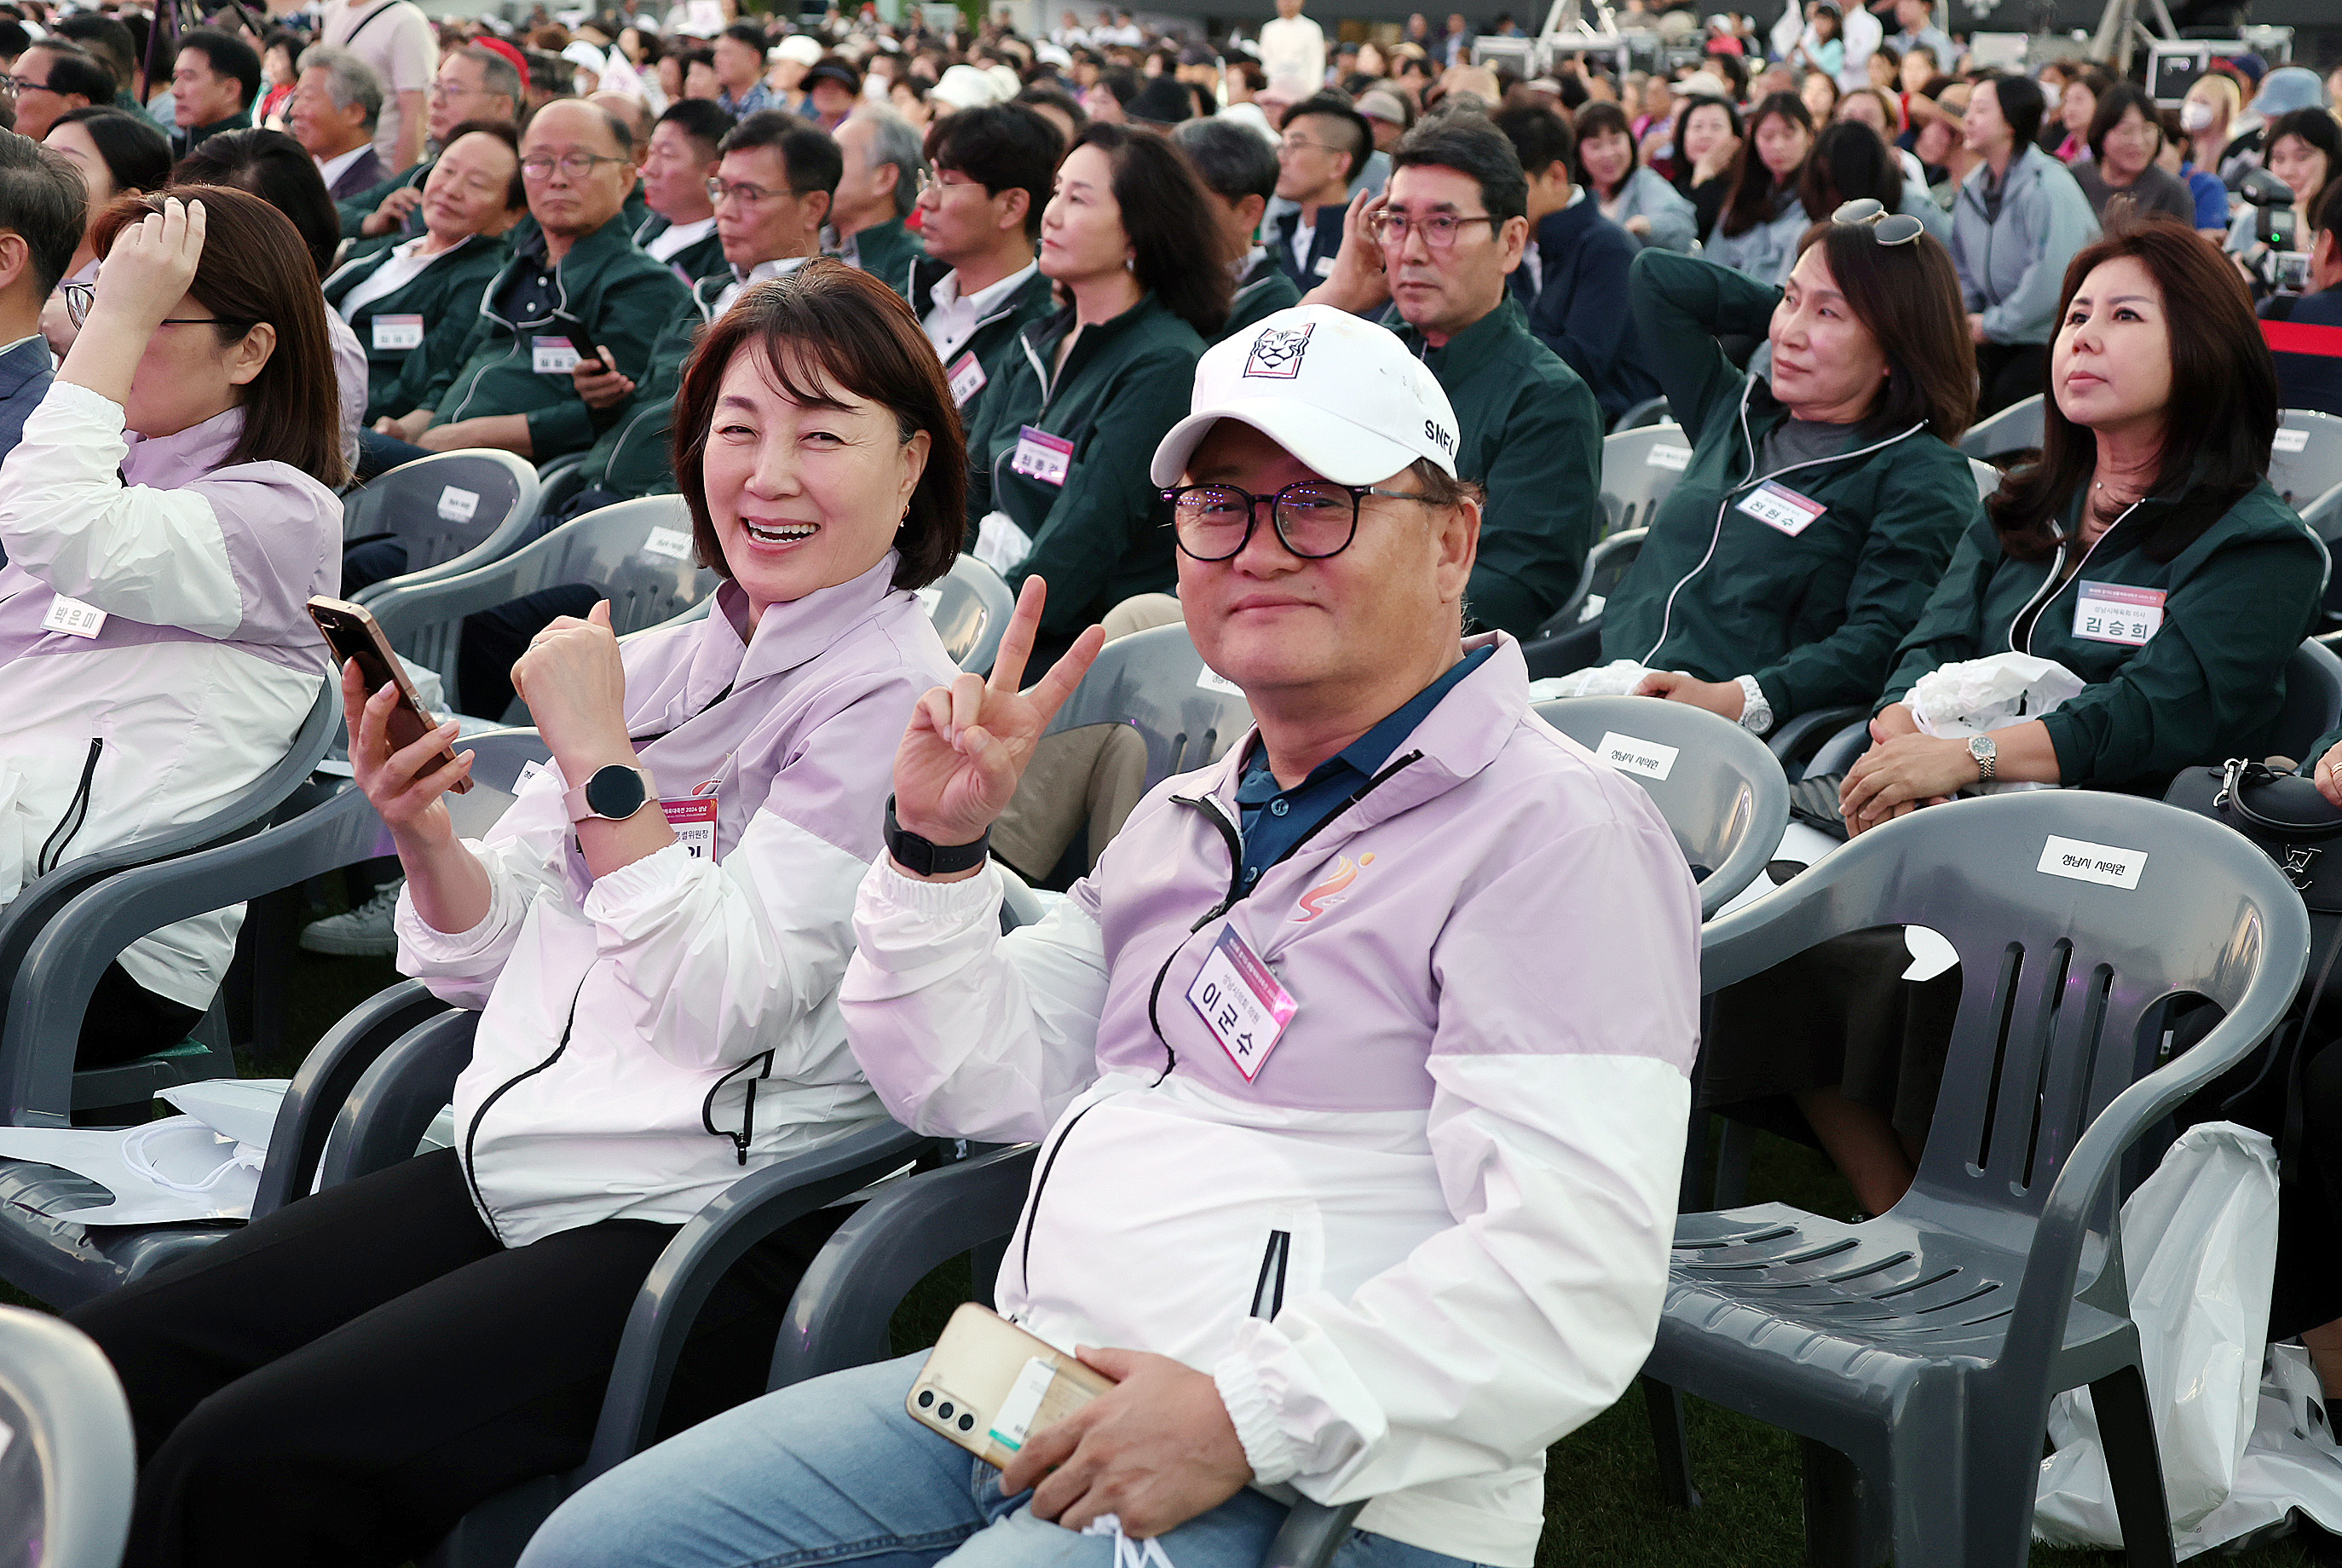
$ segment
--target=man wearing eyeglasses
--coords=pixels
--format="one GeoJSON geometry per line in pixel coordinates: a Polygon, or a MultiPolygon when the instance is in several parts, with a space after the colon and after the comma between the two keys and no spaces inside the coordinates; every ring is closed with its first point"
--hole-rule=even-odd
{"type": "Polygon", "coordinates": [[[58,117],[71,109],[111,104],[114,85],[110,73],[93,57],[70,45],[44,42],[32,45],[18,55],[8,79],[15,108],[14,126],[19,134],[36,141],[42,140],[58,117]]]}
{"type": "Polygon", "coordinates": [[[1271,220],[1268,251],[1299,290],[1306,292],[1332,273],[1343,237],[1343,217],[1352,182],[1375,147],[1371,127],[1341,95],[1332,93],[1320,93],[1296,105],[1283,116],[1276,195],[1295,205],[1271,220]]]}
{"type": "Polygon", "coordinates": [[[1027,105],[1011,104],[962,109],[931,126],[925,145],[931,169],[917,201],[925,254],[912,266],[910,301],[937,354],[964,425],[973,429],[986,389],[998,384],[1024,328],[1054,310],[1050,280],[1038,272],[1035,247],[1066,140],[1053,123],[1027,105]]]}
{"type": "Polygon", "coordinates": [[[510,259],[488,287],[458,367],[427,389],[425,406],[376,425],[378,433],[433,450],[493,446],[540,462],[592,445],[600,424],[573,385],[573,371],[599,354],[612,353],[617,369],[645,365],[660,332],[688,309],[689,293],[669,271],[634,245],[622,208],[636,182],[632,133],[623,121],[587,103],[568,99],[547,105],[535,115],[521,142],[521,171],[535,229],[521,229],[510,259]]]}
{"type": "Polygon", "coordinates": [[[1541,1529],[1544,1449],[1617,1399],[1651,1346],[1666,1278],[1697,1022],[1697,902],[1679,850],[1647,795],[1530,713],[1524,656],[1508,636],[1465,636],[1463,605],[1482,509],[1454,464],[1456,416],[1436,381],[1390,333],[1334,309],[1302,305],[1210,348],[1196,367],[1192,411],[1155,450],[1151,475],[1170,492],[1186,624],[1209,667],[1241,690],[1257,724],[1214,764],[1151,790],[1096,866],[1044,920],[1003,938],[986,839],[1048,723],[1101,645],[1093,626],[1035,687],[1018,690],[1045,592],[1028,582],[993,672],[927,693],[899,749],[884,855],[863,881],[842,1004],[853,1053],[894,1117],[929,1134],[1042,1145],[1022,1220],[995,1288],[999,1310],[1116,1384],[1061,1421],[978,1411],[1021,1447],[1005,1471],[976,1464],[905,1408],[924,1353],[807,1381],[716,1418],[605,1475],[566,1503],[533,1541],[521,1568],[670,1568],[846,1560],[1254,1568],[1295,1499],[1367,1503],[1339,1557],[1357,1568],[1530,1568],[1541,1529]]]}
{"type": "Polygon", "coordinates": [[[446,55],[441,62],[428,96],[426,127],[428,141],[427,154],[381,184],[336,204],[345,237],[380,241],[420,233],[419,209],[428,172],[455,126],[474,119],[515,121],[524,92],[519,51],[494,40],[474,44],[446,55]]]}
{"type": "Polygon", "coordinates": [[[1529,638],[1566,600],[1575,588],[1598,524],[1602,414],[1585,381],[1529,331],[1526,316],[1508,291],[1508,275],[1521,262],[1528,233],[1526,179],[1512,143],[1485,119],[1453,116],[1426,120],[1400,142],[1383,198],[1353,204],[1336,267],[1306,299],[1362,313],[1393,303],[1400,338],[1436,375],[1459,418],[1457,472],[1486,487],[1488,506],[1466,605],[1470,624],[1529,638]]]}

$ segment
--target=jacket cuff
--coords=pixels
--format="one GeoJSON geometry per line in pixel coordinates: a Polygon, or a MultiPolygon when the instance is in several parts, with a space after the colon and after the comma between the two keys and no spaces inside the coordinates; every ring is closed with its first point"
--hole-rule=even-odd
{"type": "Polygon", "coordinates": [[[932,882],[908,875],[897,867],[891,854],[882,850],[862,884],[862,895],[878,906],[873,913],[901,914],[934,919],[972,921],[993,911],[1004,894],[1003,884],[992,862],[987,860],[976,875],[951,882],[932,882]]]}
{"type": "Polygon", "coordinates": [[[641,934],[632,927],[647,912],[648,902],[676,888],[697,864],[679,840],[597,878],[580,904],[581,912],[590,920],[626,940],[641,934]]]}
{"type": "MultiPolygon", "coordinates": [[[[425,966],[462,965],[485,954],[505,933],[511,921],[511,897],[503,881],[492,873],[488,878],[492,900],[486,912],[475,925],[461,933],[443,933],[426,924],[414,904],[411,885],[402,885],[394,908],[394,930],[398,942],[398,965],[402,973],[413,975],[425,966]]],[[[466,839],[464,846],[479,857],[485,847],[480,841],[466,839]]]]}
{"type": "Polygon", "coordinates": [[[1286,1434],[1251,1361],[1238,1352],[1224,1358],[1214,1367],[1213,1379],[1253,1471],[1253,1483],[1263,1485],[1275,1485],[1287,1481],[1298,1472],[1298,1454],[1286,1434]]]}
{"type": "Polygon", "coordinates": [[[592,418],[584,403],[574,398],[557,404],[528,413],[525,416],[531,440],[531,461],[539,463],[591,446],[595,438],[592,418]]]}

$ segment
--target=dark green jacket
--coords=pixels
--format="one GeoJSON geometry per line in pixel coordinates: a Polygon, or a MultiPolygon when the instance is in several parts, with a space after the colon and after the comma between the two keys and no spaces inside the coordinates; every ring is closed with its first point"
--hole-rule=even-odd
{"type": "MultiPolygon", "coordinates": [[[[340,232],[345,238],[373,243],[361,234],[362,225],[395,191],[419,184],[426,176],[435,158],[428,155],[380,183],[335,205],[340,220],[340,232]]],[[[419,219],[410,219],[413,229],[419,233],[419,219]]],[[[395,235],[382,236],[394,240],[402,236],[395,235]]]]}
{"type": "Polygon", "coordinates": [[[1214,342],[1226,340],[1274,313],[1299,304],[1301,292],[1272,255],[1264,255],[1236,288],[1228,321],[1214,342]]]}
{"type": "Polygon", "coordinates": [[[926,258],[924,244],[899,217],[866,228],[850,236],[856,265],[874,275],[912,304],[916,314],[925,315],[921,302],[913,295],[914,264],[926,258]]]}
{"type": "Polygon", "coordinates": [[[1639,338],[1694,450],[1686,470],[1656,514],[1636,559],[1603,608],[1602,654],[1720,682],[1754,674],[1778,724],[1822,706],[1869,703],[1886,681],[1897,645],[1917,620],[1961,534],[1984,515],[1970,467],[1962,454],[1924,430],[1850,427],[1840,455],[1787,471],[1779,482],[1827,509],[1794,537],[1739,510],[1738,503],[1768,474],[1752,471],[1756,446],[1790,417],[1764,382],[1735,368],[1717,346],[1716,335],[1763,335],[1780,291],[1726,267],[1669,251],[1646,247],[1630,267],[1630,291],[1639,338]]]}
{"type": "MultiPolygon", "coordinates": [[[[433,260],[421,273],[391,294],[367,301],[349,322],[367,354],[369,394],[365,421],[400,417],[426,404],[430,387],[436,378],[455,369],[479,315],[485,291],[505,260],[503,239],[474,235],[433,260]],[[425,337],[416,349],[384,348],[375,346],[374,318],[383,315],[421,315],[425,337]]],[[[324,282],[326,305],[333,309],[359,284],[373,275],[390,257],[385,249],[345,263],[324,282]]]]}
{"type": "Polygon", "coordinates": [[[1206,346],[1197,332],[1149,293],[1126,313],[1081,331],[1060,370],[1051,373],[1056,349],[1076,319],[1070,306],[1025,328],[1014,354],[986,393],[970,438],[969,546],[986,513],[1001,510],[1034,542],[1030,553],[1009,578],[1012,589],[1037,574],[1049,587],[1033,671],[1036,673],[1107,608],[1136,594],[1171,589],[1176,574],[1168,508],[1147,475],[1155,447],[1190,407],[1196,363],[1206,346]],[[1020,427],[1028,424],[1074,443],[1066,483],[1056,487],[1010,470],[1020,427]]]}
{"type": "MultiPolygon", "coordinates": [[[[2066,553],[2025,562],[2004,554],[1992,524],[1979,520],[1963,535],[1946,575],[1903,646],[1878,706],[1900,701],[1919,678],[1943,664],[2012,650],[2057,661],[2089,684],[2043,718],[2065,783],[2158,793],[2181,767],[2266,754],[2268,729],[2283,709],[2285,664],[2311,628],[2319,596],[2324,555],[2297,516],[2264,480],[2168,562],[2153,561],[2141,545],[2175,503],[2150,498],[2109,529],[2071,577],[2060,582],[2066,553]],[[2166,593],[2161,628],[2141,647],[2085,639],[2073,630],[2080,580],[2160,589],[2166,593]]],[[[2079,495],[2065,515],[2068,534],[2079,520],[2079,495]]]]}
{"type": "Polygon", "coordinates": [[[671,443],[672,406],[680,387],[683,367],[704,325],[714,317],[716,302],[735,279],[728,264],[720,276],[701,279],[690,287],[691,308],[670,319],[650,350],[648,366],[630,398],[616,411],[615,422],[596,439],[581,464],[580,475],[586,486],[603,488],[623,497],[673,493],[676,487],[671,443]]]}
{"type": "Polygon", "coordinates": [[[254,124],[249,105],[231,116],[205,125],[185,129],[174,128],[169,134],[175,161],[184,157],[215,135],[252,128],[254,124]]]}
{"type": "MultiPolygon", "coordinates": [[[[707,278],[718,279],[718,289],[732,279],[732,268],[723,251],[720,236],[712,228],[706,235],[668,257],[663,264],[690,288],[707,278]]],[[[666,217],[654,214],[634,230],[634,242],[646,250],[651,242],[675,225],[666,217]]]]}
{"type": "Polygon", "coordinates": [[[1507,294],[1498,307],[1437,348],[1429,348],[1415,328],[1394,323],[1401,337],[1432,371],[1451,401],[1459,424],[1458,475],[1484,486],[1487,494],[1476,562],[1466,590],[1466,614],[1473,623],[1526,638],[1563,604],[1576,586],[1599,522],[1599,449],[1605,424],[1594,395],[1576,372],[1530,333],[1518,304],[1507,294]]]}
{"type": "MultiPolygon", "coordinates": [[[[968,354],[974,354],[984,373],[983,384],[957,404],[965,427],[972,436],[983,416],[986,400],[1005,384],[1011,363],[1024,363],[1018,338],[1026,327],[1048,318],[1056,309],[1050,279],[1034,268],[1031,275],[988,315],[980,318],[969,337],[945,365],[947,380],[968,354]]],[[[909,302],[923,321],[933,306],[932,289],[952,270],[948,265],[922,255],[909,265],[909,302]]]]}
{"type": "Polygon", "coordinates": [[[623,214],[575,244],[556,269],[555,301],[548,315],[530,322],[506,321],[497,310],[512,268],[543,257],[544,237],[533,224],[524,225],[507,261],[488,285],[455,368],[435,380],[426,402],[435,409],[434,424],[479,415],[521,413],[527,415],[534,461],[540,462],[592,445],[597,431],[590,411],[575,394],[568,374],[536,374],[533,369],[533,336],[565,336],[583,355],[606,345],[623,365],[647,363],[652,347],[666,325],[689,311],[689,293],[675,275],[636,246],[623,214]]]}

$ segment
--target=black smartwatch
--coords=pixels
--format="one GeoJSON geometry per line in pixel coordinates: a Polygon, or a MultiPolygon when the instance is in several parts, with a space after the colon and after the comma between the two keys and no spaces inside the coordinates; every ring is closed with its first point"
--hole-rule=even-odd
{"type": "Polygon", "coordinates": [[[906,870],[918,875],[930,876],[968,870],[983,865],[988,854],[989,830],[968,844],[939,845],[902,827],[896,817],[895,797],[890,794],[886,803],[884,824],[884,841],[888,853],[906,870]]]}
{"type": "Polygon", "coordinates": [[[634,815],[657,796],[656,782],[646,769],[613,764],[596,770],[586,782],[565,794],[565,804],[572,823],[595,818],[619,822],[634,815]]]}

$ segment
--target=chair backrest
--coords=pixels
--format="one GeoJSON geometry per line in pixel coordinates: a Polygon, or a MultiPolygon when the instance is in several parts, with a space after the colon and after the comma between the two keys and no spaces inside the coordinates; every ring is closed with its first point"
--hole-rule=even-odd
{"type": "Polygon", "coordinates": [[[1982,459],[1971,458],[1970,463],[1973,476],[1977,485],[1979,499],[1989,499],[1999,487],[2003,477],[2002,471],[1982,459]]]}
{"type": "Polygon", "coordinates": [[[59,1319],[24,1308],[0,1306],[0,1421],[14,1436],[0,1455],[0,1563],[40,1564],[40,1568],[117,1568],[126,1542],[135,1485],[135,1453],[127,1405],[120,1383],[103,1353],[81,1332],[59,1319]]]}
{"type": "Polygon", "coordinates": [[[2271,451],[2268,478],[2281,498],[2299,511],[2342,484],[2342,417],[2313,410],[2283,410],[2271,451]]]}
{"type": "Polygon", "coordinates": [[[2035,394],[1996,413],[1967,429],[1958,444],[1961,452],[1973,458],[1988,459],[2041,446],[2045,421],[2042,394],[2035,394]]]}
{"type": "Polygon", "coordinates": [[[2168,1002],[2200,994],[2256,1030],[2274,1025],[2292,994],[2292,978],[2273,989],[2263,972],[2299,974],[2309,939],[2302,903],[2266,855],[2223,825],[2159,802],[2104,792],[2053,790],[1957,801],[1889,822],[1819,861],[1777,893],[1713,924],[1703,940],[1703,985],[1712,992],[1837,935],[1887,924],[1921,924],[1947,938],[1960,958],[1961,988],[1948,1054],[1915,1193],[1922,1204],[2037,1216],[2059,1171],[2091,1121],[2157,1061],[2168,1002]]]}
{"type": "MultiPolygon", "coordinates": [[[[536,470],[523,458],[494,449],[468,449],[438,454],[391,469],[345,498],[345,540],[390,534],[407,547],[406,576],[453,565],[465,570],[515,548],[538,509],[539,482],[536,470]]],[[[385,584],[375,584],[361,594],[373,595],[385,584]]]]}
{"type": "Polygon", "coordinates": [[[2311,761],[2307,754],[2318,739],[2342,724],[2342,656],[2313,638],[2303,643],[2288,659],[2285,673],[2285,703],[2268,742],[2273,752],[2300,762],[2311,761]]]}
{"type": "Polygon", "coordinates": [[[1645,789],[1654,799],[1690,864],[1700,873],[1701,915],[1706,919],[1755,881],[1778,844],[1789,815],[1789,787],[1781,764],[1760,740],[1738,724],[1691,705],[1646,696],[1562,698],[1536,704],[1537,715],[1645,789]]]}
{"type": "Polygon", "coordinates": [[[1680,425],[1666,423],[1617,432],[1605,438],[1602,450],[1601,493],[1606,534],[1648,526],[1656,508],[1670,493],[1690,461],[1692,448],[1680,425]]]}
{"type": "Polygon", "coordinates": [[[1636,558],[1649,530],[1639,527],[1619,531],[1600,541],[1589,551],[1576,585],[1561,608],[1541,624],[1536,634],[1541,639],[1560,635],[1599,615],[1599,608],[1589,604],[1594,597],[1606,598],[1613,593],[1636,558]]]}
{"type": "Polygon", "coordinates": [[[1130,723],[1139,733],[1147,749],[1146,784],[1150,788],[1164,778],[1207,765],[1252,726],[1251,714],[1241,692],[1205,665],[1183,623],[1148,629],[1108,643],[1049,726],[1049,734],[1107,723],[1130,723]]]}
{"type": "Polygon", "coordinates": [[[1016,600],[1000,574],[973,555],[963,554],[956,559],[948,574],[917,593],[948,653],[962,670],[986,674],[993,664],[1016,600]]]}
{"type": "Polygon", "coordinates": [[[1662,395],[1649,398],[1632,405],[1622,413],[1615,427],[1616,431],[1622,432],[1638,429],[1666,421],[1670,414],[1670,406],[1666,397],[1662,395]]]}

